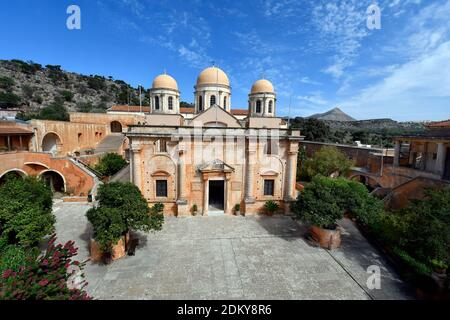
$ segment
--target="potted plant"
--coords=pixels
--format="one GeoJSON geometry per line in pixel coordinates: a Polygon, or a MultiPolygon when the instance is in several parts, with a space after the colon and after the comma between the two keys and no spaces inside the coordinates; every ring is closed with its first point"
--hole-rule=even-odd
{"type": "Polygon", "coordinates": [[[342,207],[342,200],[336,191],[337,184],[336,180],[320,176],[316,176],[310,184],[308,184],[298,197],[297,201],[292,208],[297,217],[310,225],[310,230],[312,238],[322,247],[329,249],[334,249],[339,247],[341,242],[341,233],[339,228],[336,223],[339,219],[343,218],[345,210],[342,207]]]}
{"type": "Polygon", "coordinates": [[[432,259],[430,262],[434,272],[438,274],[446,274],[448,266],[446,265],[444,261],[437,259],[432,259]]]}
{"type": "Polygon", "coordinates": [[[157,203],[150,209],[146,200],[135,185],[130,183],[125,183],[115,182],[99,186],[98,194],[99,205],[89,210],[86,215],[93,228],[93,235],[90,248],[91,255],[91,259],[95,261],[104,261],[120,259],[125,256],[127,244],[130,240],[129,232],[132,230],[138,230],[146,232],[153,230],[160,230],[164,221],[163,212],[163,204],[157,203]]]}
{"type": "Polygon", "coordinates": [[[236,204],[234,207],[234,211],[235,215],[240,215],[240,204],[236,204]]]}
{"type": "Polygon", "coordinates": [[[198,208],[197,204],[194,204],[192,207],[192,212],[193,216],[196,216],[198,212],[198,208]]]}
{"type": "Polygon", "coordinates": [[[264,206],[266,214],[269,216],[273,216],[274,212],[275,212],[279,209],[279,205],[275,202],[271,200],[270,200],[266,202],[264,206]]]}

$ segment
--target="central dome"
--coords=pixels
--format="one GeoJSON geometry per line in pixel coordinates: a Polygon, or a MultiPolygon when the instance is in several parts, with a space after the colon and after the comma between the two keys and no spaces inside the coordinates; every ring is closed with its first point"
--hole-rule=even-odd
{"type": "Polygon", "coordinates": [[[230,86],[230,83],[228,77],[225,73],[224,71],[219,68],[215,67],[208,67],[202,71],[198,77],[197,82],[197,86],[200,85],[213,84],[211,85],[217,84],[226,86],[230,86]]]}
{"type": "Polygon", "coordinates": [[[176,80],[172,77],[166,74],[162,74],[158,76],[153,80],[152,88],[155,89],[170,89],[179,91],[178,90],[178,86],[176,80]]]}
{"type": "Polygon", "coordinates": [[[271,82],[265,79],[259,79],[261,80],[257,80],[253,85],[251,89],[251,93],[253,94],[258,93],[274,93],[274,88],[271,82]]]}

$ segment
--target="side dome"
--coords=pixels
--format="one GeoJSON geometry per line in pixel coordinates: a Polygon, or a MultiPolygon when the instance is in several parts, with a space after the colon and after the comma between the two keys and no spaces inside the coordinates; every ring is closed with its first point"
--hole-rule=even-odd
{"type": "Polygon", "coordinates": [[[172,77],[166,74],[162,74],[158,76],[153,80],[152,87],[154,89],[170,89],[178,91],[178,86],[176,80],[172,77]]]}
{"type": "Polygon", "coordinates": [[[224,71],[219,68],[215,67],[208,67],[201,72],[197,79],[197,85],[216,84],[227,86],[230,86],[229,78],[228,77],[224,71]]]}
{"type": "Polygon", "coordinates": [[[262,93],[275,93],[274,88],[271,82],[265,79],[259,79],[261,80],[257,80],[253,85],[251,89],[251,94],[262,93]]]}

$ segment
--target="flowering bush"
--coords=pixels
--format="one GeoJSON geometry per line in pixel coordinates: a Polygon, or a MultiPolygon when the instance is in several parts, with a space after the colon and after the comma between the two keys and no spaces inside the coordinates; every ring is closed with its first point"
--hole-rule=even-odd
{"type": "Polygon", "coordinates": [[[90,300],[91,298],[84,290],[87,284],[84,279],[77,288],[70,288],[67,283],[77,274],[77,270],[82,271],[84,264],[71,259],[77,254],[78,249],[74,247],[74,241],[67,242],[64,246],[60,244],[55,245],[56,237],[54,234],[50,240],[45,254],[37,258],[30,256],[30,262],[15,271],[11,269],[5,270],[2,275],[0,281],[0,300],[90,300]]]}

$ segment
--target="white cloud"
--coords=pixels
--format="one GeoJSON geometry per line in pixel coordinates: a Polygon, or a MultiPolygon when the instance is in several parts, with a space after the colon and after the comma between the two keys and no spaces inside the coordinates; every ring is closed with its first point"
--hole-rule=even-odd
{"type": "Polygon", "coordinates": [[[362,118],[366,118],[378,114],[387,114],[393,117],[401,119],[416,118],[420,115],[424,116],[428,114],[438,119],[443,117],[450,112],[450,41],[442,44],[433,51],[409,62],[399,67],[390,75],[377,83],[362,90],[360,94],[354,98],[340,103],[341,106],[352,108],[354,114],[362,118]],[[433,113],[428,107],[434,105],[433,113]]]}

